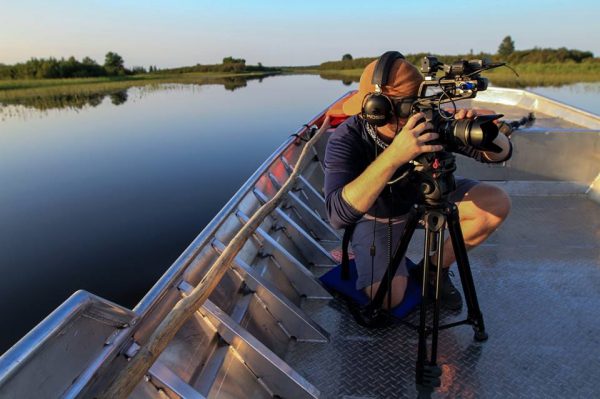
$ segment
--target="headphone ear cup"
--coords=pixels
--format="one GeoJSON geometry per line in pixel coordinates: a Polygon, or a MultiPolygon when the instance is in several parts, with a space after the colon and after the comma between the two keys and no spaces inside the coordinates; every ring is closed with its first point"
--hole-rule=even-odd
{"type": "Polygon", "coordinates": [[[379,127],[384,126],[390,122],[394,114],[394,108],[392,102],[386,95],[373,93],[366,96],[362,109],[362,116],[369,124],[379,127]]]}
{"type": "Polygon", "coordinates": [[[408,118],[411,114],[413,103],[412,101],[401,101],[395,104],[395,113],[398,117],[399,118],[408,118]]]}

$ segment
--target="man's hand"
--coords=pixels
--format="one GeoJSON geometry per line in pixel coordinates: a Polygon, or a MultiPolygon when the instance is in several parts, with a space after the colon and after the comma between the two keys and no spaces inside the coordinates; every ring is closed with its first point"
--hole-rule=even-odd
{"type": "Polygon", "coordinates": [[[410,117],[401,131],[394,139],[386,151],[390,151],[393,154],[391,158],[393,163],[393,167],[397,168],[409,162],[422,153],[441,151],[444,147],[441,145],[435,145],[427,144],[427,142],[437,139],[439,137],[438,133],[432,132],[423,133],[427,130],[431,130],[433,127],[431,123],[425,121],[425,115],[421,112],[410,117]]]}
{"type": "Polygon", "coordinates": [[[468,109],[458,109],[454,116],[456,120],[464,119],[473,119],[477,116],[477,112],[475,110],[471,109],[467,110],[468,109]]]}

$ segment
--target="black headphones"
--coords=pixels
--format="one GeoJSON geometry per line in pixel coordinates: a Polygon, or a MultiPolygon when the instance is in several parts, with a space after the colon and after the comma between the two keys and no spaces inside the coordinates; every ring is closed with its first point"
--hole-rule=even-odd
{"type": "Polygon", "coordinates": [[[372,82],[375,86],[375,92],[369,93],[363,100],[361,112],[361,117],[370,124],[378,127],[383,126],[391,122],[394,116],[403,117],[409,117],[412,107],[413,101],[401,101],[395,104],[389,97],[382,93],[382,87],[386,86],[389,78],[390,71],[395,61],[399,59],[404,59],[403,55],[396,51],[388,51],[381,56],[378,60],[373,73],[372,82]]]}

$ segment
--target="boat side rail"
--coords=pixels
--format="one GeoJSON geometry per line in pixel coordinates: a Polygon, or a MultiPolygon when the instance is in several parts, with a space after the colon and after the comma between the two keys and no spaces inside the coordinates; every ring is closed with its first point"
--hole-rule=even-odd
{"type": "Polygon", "coordinates": [[[542,112],[551,116],[556,117],[591,130],[600,130],[600,116],[590,113],[536,93],[525,90],[506,88],[490,87],[486,90],[478,93],[475,101],[488,102],[520,107],[526,109],[542,112]]]}
{"type": "Polygon", "coordinates": [[[544,123],[535,122],[532,126],[514,131],[511,137],[514,149],[511,159],[499,165],[482,164],[465,157],[458,157],[457,162],[459,170],[466,170],[471,178],[494,181],[499,184],[512,195],[534,194],[539,195],[587,195],[593,200],[599,202],[600,183],[600,116],[581,110],[560,102],[526,90],[491,87],[477,95],[471,104],[476,105],[480,102],[493,109],[494,104],[539,112],[535,119],[544,123]]]}

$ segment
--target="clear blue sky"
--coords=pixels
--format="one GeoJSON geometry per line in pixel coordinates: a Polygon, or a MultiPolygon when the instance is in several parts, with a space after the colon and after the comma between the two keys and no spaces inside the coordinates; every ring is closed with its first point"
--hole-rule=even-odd
{"type": "Polygon", "coordinates": [[[244,58],[251,64],[261,62],[265,65],[308,65],[339,58],[347,52],[355,56],[376,56],[387,50],[397,50],[407,53],[426,51],[439,54],[467,53],[471,50],[495,52],[504,35],[511,35],[518,49],[541,47],[565,47],[591,51],[600,57],[600,0],[547,1],[507,0],[498,2],[467,0],[392,1],[374,0],[355,1],[217,0],[144,1],[118,0],[43,1],[39,0],[2,1],[0,12],[0,63],[13,63],[34,57],[89,56],[102,63],[106,51],[115,51],[122,55],[128,66],[140,65],[165,67],[217,63],[225,56],[244,58]]]}

